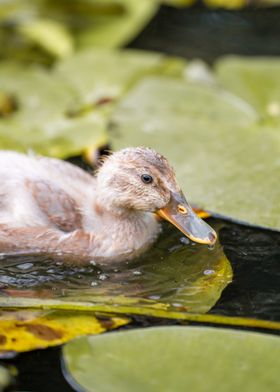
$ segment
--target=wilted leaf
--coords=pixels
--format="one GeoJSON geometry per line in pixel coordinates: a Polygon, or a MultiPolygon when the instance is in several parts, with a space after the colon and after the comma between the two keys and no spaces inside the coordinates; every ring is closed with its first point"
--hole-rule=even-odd
{"type": "Polygon", "coordinates": [[[103,100],[114,100],[120,97],[138,80],[146,75],[168,73],[180,76],[185,68],[186,63],[183,59],[170,57],[157,53],[133,50],[117,50],[95,49],[91,49],[79,52],[70,58],[64,60],[59,63],[56,69],[57,75],[62,78],[78,92],[81,103],[97,104],[103,100]]]}
{"type": "Polygon", "coordinates": [[[99,319],[94,313],[86,313],[71,311],[66,312],[41,310],[34,311],[30,310],[15,310],[6,311],[2,309],[0,317],[0,354],[7,351],[23,352],[35,349],[48,347],[62,344],[78,336],[90,334],[98,334],[110,329],[116,328],[129,322],[129,318],[111,317],[107,316],[99,319]]]}
{"type": "Polygon", "coordinates": [[[260,114],[264,123],[265,121],[270,125],[271,120],[278,121],[278,128],[280,125],[280,61],[278,58],[258,57],[253,58],[233,56],[228,56],[216,61],[215,68],[219,79],[224,86],[237,95],[241,97],[254,106],[260,114]]]}
{"type": "Polygon", "coordinates": [[[189,199],[205,209],[243,221],[280,230],[280,218],[279,207],[280,189],[278,182],[280,163],[279,159],[280,149],[280,134],[270,126],[262,126],[259,121],[260,117],[251,105],[237,96],[215,86],[184,82],[164,77],[146,78],[127,94],[120,104],[112,119],[111,135],[115,149],[130,145],[145,145],[153,147],[168,157],[174,166],[178,180],[189,199]]]}
{"type": "Polygon", "coordinates": [[[17,105],[12,114],[0,120],[0,147],[4,149],[12,149],[26,151],[30,149],[38,153],[59,157],[64,157],[80,153],[82,149],[89,145],[95,145],[106,144],[106,135],[104,131],[106,121],[102,111],[91,111],[85,115],[78,117],[71,118],[66,114],[77,103],[77,95],[67,84],[56,77],[39,68],[28,68],[24,69],[12,63],[2,63],[0,67],[0,80],[1,90],[6,94],[13,97],[17,105]]]}
{"type": "Polygon", "coordinates": [[[73,40],[68,30],[64,26],[57,22],[53,20],[43,19],[36,19],[29,22],[18,27],[18,31],[28,39],[44,49],[48,52],[56,57],[61,58],[69,56],[74,50],[73,40]]]}
{"type": "Polygon", "coordinates": [[[94,337],[83,337],[67,344],[63,349],[63,356],[66,367],[66,377],[71,384],[77,386],[77,382],[83,389],[90,391],[109,392],[144,391],[175,391],[182,392],[189,391],[202,392],[233,391],[242,390],[249,392],[257,392],[268,391],[275,392],[279,391],[278,361],[280,353],[280,339],[269,335],[220,329],[191,327],[161,327],[118,332],[94,337]]]}

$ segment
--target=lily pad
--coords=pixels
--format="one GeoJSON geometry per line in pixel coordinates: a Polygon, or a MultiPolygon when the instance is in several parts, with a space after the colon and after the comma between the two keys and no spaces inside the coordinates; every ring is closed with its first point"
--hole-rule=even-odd
{"type": "MultiPolygon", "coordinates": [[[[96,14],[92,28],[78,35],[78,45],[80,46],[113,47],[122,46],[128,43],[141,31],[154,15],[158,8],[158,2],[154,0],[110,0],[106,6],[114,9],[114,5],[119,12],[112,13],[108,12],[100,15],[96,14]]],[[[99,5],[104,5],[104,1],[99,1],[99,5]]]]}
{"type": "Polygon", "coordinates": [[[34,21],[30,21],[30,22],[20,26],[18,29],[21,34],[32,42],[38,45],[44,49],[48,52],[56,57],[61,58],[68,56],[72,54],[74,49],[74,45],[73,40],[69,32],[63,25],[59,23],[52,20],[44,19],[37,19],[34,21]]]}
{"type": "Polygon", "coordinates": [[[56,68],[57,75],[62,78],[78,92],[81,103],[95,104],[106,100],[114,100],[121,97],[136,81],[148,75],[154,74],[171,73],[180,77],[187,63],[183,59],[162,55],[164,54],[143,51],[131,50],[88,49],[79,52],[70,58],[66,59],[58,64],[56,68]]]}
{"type": "Polygon", "coordinates": [[[0,67],[0,80],[1,90],[16,102],[15,110],[0,121],[0,147],[4,149],[12,149],[24,151],[32,150],[38,153],[59,157],[65,157],[79,153],[88,145],[99,145],[106,143],[105,124],[105,117],[101,111],[92,111],[83,116],[71,118],[67,114],[77,101],[77,97],[74,91],[64,82],[40,68],[28,68],[24,69],[12,63],[2,63],[0,67]]]}
{"type": "Polygon", "coordinates": [[[51,64],[55,58],[61,58],[72,53],[74,48],[89,47],[97,47],[110,48],[124,45],[131,41],[145,26],[151,19],[159,8],[159,2],[155,0],[86,0],[74,1],[62,0],[58,1],[48,0],[7,0],[1,6],[0,17],[1,24],[0,29],[0,54],[2,58],[44,63],[51,64]]]}
{"type": "Polygon", "coordinates": [[[10,384],[11,378],[9,373],[7,369],[2,366],[0,366],[0,392],[3,392],[8,385],[10,384]]]}
{"type": "Polygon", "coordinates": [[[112,119],[111,134],[114,148],[118,149],[128,145],[144,145],[153,147],[165,155],[174,166],[178,180],[190,201],[207,210],[245,222],[280,230],[280,212],[279,207],[280,189],[278,185],[280,145],[280,133],[270,125],[263,126],[259,121],[260,116],[252,106],[241,98],[219,87],[203,84],[189,83],[161,76],[141,80],[121,101],[112,119]]]}
{"type": "Polygon", "coordinates": [[[110,392],[141,391],[186,391],[207,392],[246,390],[246,392],[260,392],[268,390],[274,392],[279,391],[278,360],[280,353],[280,339],[269,335],[211,328],[185,327],[160,327],[119,332],[98,336],[81,338],[71,342],[63,347],[63,356],[66,376],[71,385],[79,386],[88,391],[110,392]]]}
{"type": "Polygon", "coordinates": [[[66,312],[47,310],[14,310],[6,311],[2,309],[0,317],[0,356],[8,351],[21,352],[53,346],[60,345],[78,336],[92,334],[96,334],[127,324],[130,319],[123,317],[111,317],[109,316],[101,318],[96,317],[94,313],[86,313],[71,311],[66,312]]]}
{"type": "Polygon", "coordinates": [[[232,92],[241,97],[251,104],[262,116],[262,120],[270,123],[273,119],[278,121],[278,128],[280,125],[280,61],[278,58],[258,57],[251,58],[235,56],[228,56],[222,58],[215,63],[216,74],[221,83],[232,92]]]}

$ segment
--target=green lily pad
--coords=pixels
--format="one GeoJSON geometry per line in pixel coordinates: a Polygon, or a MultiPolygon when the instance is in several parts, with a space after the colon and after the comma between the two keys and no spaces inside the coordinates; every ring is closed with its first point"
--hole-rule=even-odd
{"type": "Polygon", "coordinates": [[[279,371],[278,360],[280,353],[280,339],[269,335],[211,328],[185,327],[160,327],[119,332],[96,336],[80,338],[69,343],[63,348],[63,354],[66,376],[71,385],[79,386],[88,391],[110,392],[141,391],[153,392],[160,391],[180,391],[210,392],[243,390],[247,392],[257,392],[268,391],[275,392],[279,390],[279,371]]]}
{"type": "Polygon", "coordinates": [[[44,49],[48,52],[56,57],[61,58],[68,56],[72,54],[74,49],[74,43],[69,31],[61,24],[52,20],[44,19],[37,19],[29,22],[23,25],[19,26],[18,30],[21,34],[32,42],[38,45],[44,49]]]}
{"type": "Polygon", "coordinates": [[[2,366],[0,366],[0,392],[4,391],[6,387],[8,387],[11,381],[11,377],[7,369],[2,366]]]}
{"type": "MultiPolygon", "coordinates": [[[[156,12],[159,6],[157,1],[147,0],[110,0],[107,5],[112,7],[119,6],[119,12],[111,13],[110,12],[99,15],[97,13],[94,19],[93,27],[78,35],[78,46],[91,46],[112,48],[113,47],[123,46],[129,42],[141,31],[156,12]]],[[[104,6],[104,1],[100,1],[99,3],[104,6]]]]}
{"type": "Polygon", "coordinates": [[[5,149],[12,149],[24,151],[32,150],[42,154],[59,157],[65,157],[79,153],[88,145],[99,145],[106,142],[105,125],[105,117],[101,111],[92,111],[83,116],[71,118],[66,114],[77,101],[76,93],[64,82],[40,68],[28,68],[24,69],[12,63],[2,63],[0,67],[0,83],[2,91],[13,98],[16,104],[13,112],[0,120],[0,148],[5,149]]]}
{"type": "Polygon", "coordinates": [[[216,61],[215,66],[217,76],[221,83],[232,92],[241,97],[254,106],[257,111],[261,114],[263,120],[273,119],[278,120],[278,128],[280,125],[280,60],[277,58],[258,57],[250,58],[235,56],[228,56],[216,61]]]}
{"type": "Polygon", "coordinates": [[[275,229],[280,229],[280,214],[279,206],[280,190],[278,183],[280,164],[280,135],[277,129],[260,123],[258,114],[254,108],[244,100],[219,87],[203,84],[189,83],[165,77],[143,79],[121,101],[112,119],[111,134],[114,148],[118,149],[130,145],[144,145],[153,147],[165,155],[174,166],[177,178],[190,201],[207,210],[245,222],[275,229]]]}
{"type": "Polygon", "coordinates": [[[110,48],[124,45],[131,41],[145,26],[151,19],[159,8],[159,2],[155,0],[84,0],[74,1],[62,0],[58,1],[48,0],[7,0],[1,5],[0,16],[0,54],[2,58],[44,63],[51,64],[56,57],[61,58],[72,53],[74,48],[89,47],[95,47],[110,48]]]}
{"type": "Polygon", "coordinates": [[[103,100],[113,100],[121,96],[138,80],[150,74],[154,74],[171,73],[180,77],[187,63],[183,59],[170,57],[157,53],[133,50],[123,50],[89,49],[79,52],[70,58],[60,62],[56,68],[56,74],[62,78],[78,92],[81,103],[93,104],[103,100]]]}

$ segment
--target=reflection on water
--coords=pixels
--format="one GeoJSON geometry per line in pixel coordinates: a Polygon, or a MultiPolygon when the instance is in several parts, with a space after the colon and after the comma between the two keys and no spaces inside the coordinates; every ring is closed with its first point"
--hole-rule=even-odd
{"type": "Polygon", "coordinates": [[[251,317],[276,321],[280,321],[280,233],[267,230],[263,230],[227,223],[225,227],[220,231],[220,240],[224,247],[225,254],[229,259],[232,265],[234,278],[232,284],[228,286],[220,300],[212,310],[212,312],[221,314],[251,317]]]}
{"type": "MultiPolygon", "coordinates": [[[[131,263],[115,265],[111,270],[102,270],[94,266],[82,267],[68,267],[58,263],[54,264],[50,260],[26,257],[3,259],[0,264],[0,293],[15,295],[20,291],[21,296],[59,297],[65,295],[74,296],[78,293],[88,297],[92,295],[122,295],[146,298],[158,301],[170,302],[181,307],[191,305],[190,309],[209,310],[215,303],[220,293],[230,280],[228,265],[223,258],[221,263],[221,249],[216,248],[212,251],[201,245],[192,245],[176,230],[165,224],[163,234],[151,251],[131,263]],[[214,288],[212,293],[210,289],[212,284],[214,288]]],[[[280,321],[280,234],[269,231],[246,227],[231,223],[223,223],[217,221],[214,225],[217,230],[226,255],[230,262],[233,270],[233,282],[227,286],[218,302],[212,309],[212,313],[267,319],[280,321]]]]}
{"type": "Polygon", "coordinates": [[[115,264],[106,269],[91,265],[83,267],[70,267],[44,258],[20,257],[9,257],[1,261],[0,276],[0,283],[3,295],[26,296],[48,298],[58,297],[77,298],[84,300],[90,300],[94,297],[119,296],[143,298],[170,304],[178,310],[197,312],[206,312],[214,305],[220,296],[222,291],[232,279],[231,267],[219,244],[212,250],[203,245],[192,244],[183,237],[178,230],[174,229],[169,225],[165,225],[165,230],[159,240],[147,253],[133,261],[115,264]]]}

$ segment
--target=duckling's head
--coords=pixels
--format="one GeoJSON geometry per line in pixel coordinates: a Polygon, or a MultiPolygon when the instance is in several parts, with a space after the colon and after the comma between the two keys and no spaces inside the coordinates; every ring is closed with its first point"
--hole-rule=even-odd
{"type": "Polygon", "coordinates": [[[167,220],[174,225],[192,240],[199,243],[214,244],[216,240],[217,236],[214,230],[196,215],[186,200],[176,181],[174,172],[167,159],[151,148],[139,147],[130,147],[114,153],[105,159],[103,164],[97,174],[97,191],[99,204],[106,209],[114,214],[123,215],[139,211],[150,212],[155,213],[167,220]]]}

